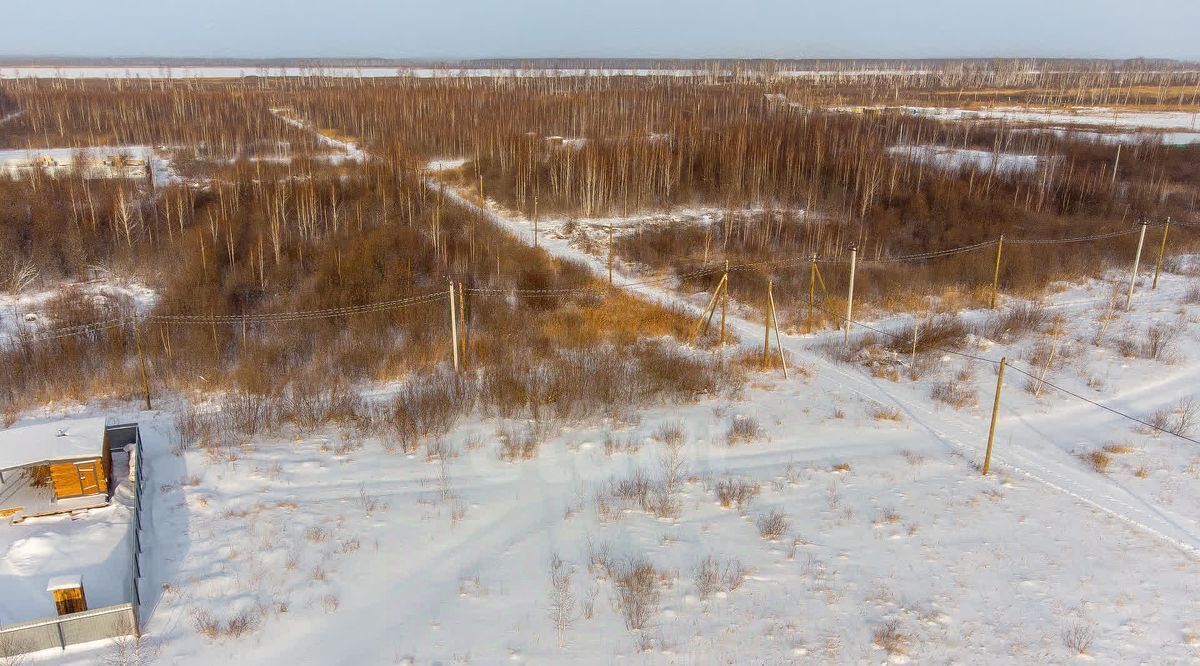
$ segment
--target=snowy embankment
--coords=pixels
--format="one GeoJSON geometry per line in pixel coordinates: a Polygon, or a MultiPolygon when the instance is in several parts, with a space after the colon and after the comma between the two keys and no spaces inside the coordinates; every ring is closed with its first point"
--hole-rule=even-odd
{"type": "MultiPolygon", "coordinates": [[[[499,431],[533,429],[535,424],[483,418],[462,422],[433,450],[406,454],[346,427],[257,438],[233,447],[171,453],[172,421],[164,416],[144,426],[154,530],[148,553],[148,638],[164,663],[326,664],[331,663],[668,663],[1065,662],[1081,651],[1109,662],[1184,662],[1200,656],[1197,594],[1196,450],[1165,437],[1140,435],[1121,419],[1059,395],[1031,396],[1013,378],[1006,389],[991,477],[978,474],[994,374],[981,362],[971,375],[979,403],[965,407],[934,406],[923,383],[880,379],[812,352],[811,346],[841,332],[784,337],[784,346],[805,369],[788,380],[758,375],[740,395],[709,396],[682,406],[649,406],[622,419],[544,425],[536,457],[515,464],[498,459],[499,431]],[[1085,467],[1072,450],[1122,440],[1148,472],[1144,479],[1117,463],[1104,475],[1085,467]],[[563,624],[553,622],[552,555],[562,558],[569,597],[563,624]],[[743,504],[720,505],[721,488],[744,487],[743,504]],[[639,473],[654,490],[637,502],[639,473]]],[[[1173,365],[1123,359],[1103,348],[1071,352],[1107,383],[1096,399],[1137,414],[1175,399],[1197,380],[1197,362],[1182,354],[1173,365]]],[[[1185,316],[1181,351],[1197,340],[1195,305],[1178,306],[1188,278],[1170,273],[1111,329],[1185,316]]],[[[1082,332],[1107,286],[1097,284],[1058,295],[1052,308],[1082,332]]],[[[603,270],[606,261],[573,245],[559,220],[539,224],[539,247],[603,270]]],[[[697,313],[707,295],[684,293],[619,277],[631,292],[697,313]]],[[[735,313],[731,328],[750,345],[761,339],[762,324],[735,313]]],[[[485,211],[496,222],[528,242],[531,223],[485,211]]],[[[1023,357],[1019,344],[984,343],[983,356],[1023,357]]],[[[1050,377],[1073,389],[1094,390],[1072,370],[1059,368],[1050,377]]],[[[932,374],[956,373],[967,362],[947,354],[932,374]]],[[[96,654],[68,651],[63,663],[94,663],[96,654]]],[[[476,205],[447,188],[460,205],[476,205]]]]}

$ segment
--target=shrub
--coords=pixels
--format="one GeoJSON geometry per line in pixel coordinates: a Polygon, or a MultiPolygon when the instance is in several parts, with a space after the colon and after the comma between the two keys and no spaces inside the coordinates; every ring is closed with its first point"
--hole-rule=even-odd
{"type": "Polygon", "coordinates": [[[1024,336],[1041,328],[1046,320],[1046,314],[1042,305],[1035,303],[1024,303],[992,316],[983,324],[981,331],[988,338],[1004,342],[1012,342],[1024,336]]]}
{"type": "Polygon", "coordinates": [[[760,536],[765,539],[770,540],[779,540],[790,527],[790,522],[786,514],[780,510],[776,509],[767,514],[759,517],[756,523],[760,536]]]}
{"type": "Polygon", "coordinates": [[[739,512],[743,512],[747,509],[753,498],[759,494],[760,490],[759,485],[746,480],[740,479],[725,478],[718,481],[716,485],[716,495],[722,507],[727,508],[735,506],[739,512]]]}
{"type": "Polygon", "coordinates": [[[723,563],[712,555],[704,559],[695,567],[693,577],[700,600],[706,600],[718,592],[729,593],[739,588],[744,582],[749,572],[737,558],[723,563]]]}
{"type": "Polygon", "coordinates": [[[1095,450],[1080,455],[1079,457],[1085,462],[1089,464],[1094,471],[1101,474],[1106,473],[1111,461],[1110,455],[1102,450],[1095,450]]]}
{"type": "Polygon", "coordinates": [[[660,581],[666,578],[665,572],[658,570],[649,560],[634,558],[626,562],[614,573],[613,581],[617,594],[617,602],[626,626],[630,630],[639,630],[644,629],[657,611],[660,599],[660,581]]]}
{"type": "Polygon", "coordinates": [[[973,387],[963,382],[952,380],[936,383],[931,390],[931,398],[957,408],[963,408],[975,404],[977,400],[977,392],[973,387]]]}
{"type": "Polygon", "coordinates": [[[535,428],[520,429],[510,428],[504,431],[500,437],[501,441],[498,453],[501,460],[507,462],[529,460],[535,457],[540,446],[540,438],[535,428]]]}
{"type": "Polygon", "coordinates": [[[875,629],[873,633],[873,643],[892,655],[904,655],[907,651],[907,646],[910,641],[910,637],[901,631],[897,620],[889,620],[875,629]]]}
{"type": "Polygon", "coordinates": [[[876,420],[899,421],[904,420],[899,408],[881,405],[876,405],[871,408],[870,413],[871,417],[876,420]]]}
{"type": "Polygon", "coordinates": [[[763,430],[758,420],[751,416],[738,415],[733,418],[730,423],[726,432],[726,444],[732,446],[760,439],[763,435],[763,430]]]}
{"type": "Polygon", "coordinates": [[[1063,644],[1075,654],[1082,655],[1086,654],[1095,638],[1095,630],[1089,626],[1078,623],[1074,623],[1062,632],[1062,638],[1063,644]]]}
{"type": "Polygon", "coordinates": [[[1175,324],[1157,323],[1151,325],[1147,328],[1146,337],[1141,347],[1141,356],[1153,360],[1171,361],[1176,353],[1177,340],[1182,331],[1181,327],[1175,324]]]}

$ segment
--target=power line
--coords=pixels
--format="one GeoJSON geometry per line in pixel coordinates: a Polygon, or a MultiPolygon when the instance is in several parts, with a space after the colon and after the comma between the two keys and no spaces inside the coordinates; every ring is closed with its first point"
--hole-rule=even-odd
{"type": "Polygon", "coordinates": [[[1015,371],[1061,392],[1100,408],[1119,416],[1136,422],[1157,431],[1171,435],[1200,446],[1200,441],[1184,434],[1161,427],[1098,402],[1041,378],[1037,377],[1021,368],[1010,363],[1008,367],[1015,371]]]}

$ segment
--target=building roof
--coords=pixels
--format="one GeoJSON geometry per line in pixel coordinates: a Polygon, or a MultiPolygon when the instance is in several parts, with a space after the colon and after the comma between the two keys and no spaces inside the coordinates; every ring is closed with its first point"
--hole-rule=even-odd
{"type": "Polygon", "coordinates": [[[46,590],[50,591],[82,588],[82,581],[80,575],[66,575],[51,578],[49,579],[46,590]]]}
{"type": "Polygon", "coordinates": [[[102,455],[106,423],[106,417],[92,417],[90,418],[67,419],[5,429],[0,431],[0,470],[15,468],[52,461],[97,458],[102,455]]]}

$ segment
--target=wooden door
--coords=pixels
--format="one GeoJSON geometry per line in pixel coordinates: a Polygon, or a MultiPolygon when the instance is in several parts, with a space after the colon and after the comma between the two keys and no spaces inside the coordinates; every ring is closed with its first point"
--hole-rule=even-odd
{"type": "Polygon", "coordinates": [[[82,588],[69,588],[54,591],[55,602],[57,611],[59,615],[80,612],[87,610],[87,606],[85,596],[82,588]]]}
{"type": "Polygon", "coordinates": [[[75,463],[79,474],[81,492],[84,496],[101,492],[97,470],[97,466],[94,460],[82,463],[75,463]]]}

